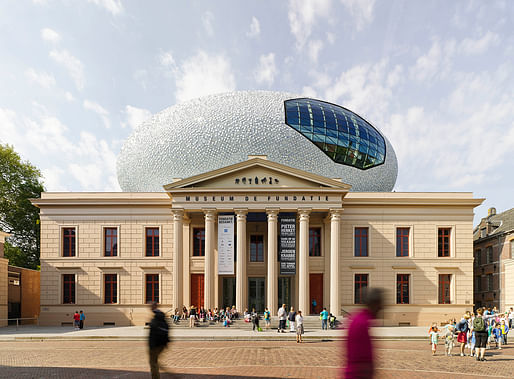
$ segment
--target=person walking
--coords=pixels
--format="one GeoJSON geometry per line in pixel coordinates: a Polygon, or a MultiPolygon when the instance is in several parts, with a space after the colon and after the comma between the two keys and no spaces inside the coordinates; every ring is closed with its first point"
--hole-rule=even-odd
{"type": "Polygon", "coordinates": [[[189,323],[190,328],[193,328],[195,326],[196,314],[196,309],[194,305],[192,305],[189,312],[189,319],[190,325],[189,323]]]}
{"type": "Polygon", "coordinates": [[[475,338],[476,340],[475,347],[477,351],[477,355],[476,360],[479,361],[485,361],[484,356],[488,338],[488,334],[486,328],[486,323],[483,317],[484,312],[482,308],[477,309],[475,318],[473,322],[473,330],[475,333],[475,338]]]}
{"type": "Polygon", "coordinates": [[[340,377],[349,378],[372,378],[374,373],[374,362],[373,347],[369,331],[372,321],[383,308],[384,289],[378,288],[368,287],[364,294],[364,302],[367,307],[352,316],[348,330],[347,338],[345,342],[346,347],[345,350],[347,357],[346,367],[343,367],[340,372],[340,377]]]}
{"type": "Polygon", "coordinates": [[[264,314],[265,326],[267,330],[269,330],[271,325],[271,314],[268,308],[265,308],[264,314]]]}
{"type": "Polygon", "coordinates": [[[509,315],[508,313],[509,327],[510,329],[514,328],[514,309],[512,306],[510,309],[509,315]]]}
{"type": "Polygon", "coordinates": [[[303,341],[302,334],[303,336],[304,332],[303,318],[301,310],[297,310],[299,311],[295,313],[295,321],[292,323],[296,322],[296,342],[298,343],[302,343],[303,341]]]}
{"type": "Polygon", "coordinates": [[[288,319],[290,326],[290,332],[295,332],[295,328],[296,312],[294,311],[294,307],[291,307],[288,315],[288,319]]]}
{"type": "Polygon", "coordinates": [[[251,316],[252,326],[252,330],[255,331],[259,331],[259,318],[258,314],[255,309],[256,308],[252,308],[251,316]]]}
{"type": "Polygon", "coordinates": [[[79,320],[79,329],[83,329],[84,326],[85,316],[84,312],[81,310],[80,309],[79,320]]]}
{"type": "Polygon", "coordinates": [[[73,317],[74,322],[74,326],[75,330],[79,330],[80,322],[80,315],[78,311],[76,311],[73,317]]]}
{"type": "Polygon", "coordinates": [[[323,308],[323,310],[320,314],[320,318],[322,322],[322,330],[328,330],[328,324],[329,312],[325,309],[327,308],[323,308]]]}
{"type": "Polygon", "coordinates": [[[159,379],[160,376],[158,360],[159,356],[167,345],[169,341],[169,336],[168,332],[169,330],[168,323],[166,322],[164,313],[157,308],[157,303],[152,303],[152,311],[154,316],[150,323],[149,344],[149,357],[152,379],[159,379]]]}
{"type": "Polygon", "coordinates": [[[282,305],[279,309],[277,315],[279,319],[279,326],[277,332],[280,333],[285,333],[286,323],[287,314],[286,310],[286,306],[287,305],[283,304],[282,305]]]}
{"type": "Polygon", "coordinates": [[[456,325],[456,329],[458,332],[457,342],[461,343],[460,348],[460,355],[461,357],[465,356],[464,351],[465,346],[467,342],[467,334],[469,329],[468,325],[468,321],[470,317],[468,314],[464,314],[460,322],[456,325]]]}

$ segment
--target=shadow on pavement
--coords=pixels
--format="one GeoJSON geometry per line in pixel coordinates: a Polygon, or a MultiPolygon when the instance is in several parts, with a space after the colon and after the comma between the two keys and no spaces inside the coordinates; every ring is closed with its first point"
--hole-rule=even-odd
{"type": "MultiPolygon", "coordinates": [[[[1,378],[44,378],[48,377],[59,378],[82,378],[86,379],[97,378],[124,378],[147,379],[151,376],[149,371],[112,370],[89,368],[46,367],[22,367],[0,366],[1,378]]],[[[244,379],[257,378],[254,376],[232,376],[224,374],[218,374],[176,373],[161,370],[161,378],[170,379],[220,379],[224,378],[235,379],[244,379]]],[[[267,377],[271,379],[278,379],[278,377],[267,377]]],[[[70,356],[70,362],[72,361],[70,356]]]]}

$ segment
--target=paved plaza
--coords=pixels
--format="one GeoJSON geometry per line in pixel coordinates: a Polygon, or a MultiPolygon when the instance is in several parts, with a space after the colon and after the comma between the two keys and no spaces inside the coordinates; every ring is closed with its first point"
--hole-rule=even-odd
{"type": "MultiPolygon", "coordinates": [[[[323,341],[319,340],[300,344],[290,341],[235,341],[175,342],[162,354],[163,378],[248,378],[261,377],[284,378],[335,378],[345,352],[340,349],[342,341],[323,341]]],[[[142,341],[101,341],[36,340],[32,341],[0,341],[0,377],[9,378],[149,378],[146,343],[142,341]]],[[[502,350],[487,350],[487,362],[476,362],[473,358],[457,356],[458,348],[454,350],[454,357],[443,356],[444,345],[440,346],[437,357],[431,357],[430,346],[427,341],[378,341],[377,345],[379,378],[472,378],[485,377],[512,378],[514,367],[514,345],[508,345],[502,350]]]]}

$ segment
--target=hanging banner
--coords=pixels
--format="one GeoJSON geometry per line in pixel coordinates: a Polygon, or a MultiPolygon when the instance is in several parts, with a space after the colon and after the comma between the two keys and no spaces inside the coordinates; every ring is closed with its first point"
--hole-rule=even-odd
{"type": "Polygon", "coordinates": [[[218,218],[218,274],[223,275],[230,274],[234,274],[234,215],[219,215],[218,218]]]}
{"type": "Polygon", "coordinates": [[[279,249],[280,269],[280,275],[296,275],[296,217],[295,213],[290,215],[283,215],[280,219],[280,245],[279,249]]]}

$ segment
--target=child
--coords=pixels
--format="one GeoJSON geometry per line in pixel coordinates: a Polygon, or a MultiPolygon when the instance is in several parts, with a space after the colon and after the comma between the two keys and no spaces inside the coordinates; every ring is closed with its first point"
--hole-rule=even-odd
{"type": "Polygon", "coordinates": [[[303,341],[302,336],[304,332],[303,322],[303,318],[302,313],[299,309],[295,316],[296,326],[296,342],[298,343],[302,343],[303,341]]]}
{"type": "Polygon", "coordinates": [[[430,333],[432,349],[432,356],[435,356],[437,346],[438,338],[438,329],[435,325],[434,327],[433,325],[432,330],[430,333]]]}
{"type": "Polygon", "coordinates": [[[495,324],[495,325],[492,331],[492,336],[493,334],[496,344],[496,348],[501,350],[502,339],[501,330],[499,326],[499,324],[495,324]]]}
{"type": "MultiPolygon", "coordinates": [[[[475,332],[473,331],[471,332],[470,343],[470,355],[471,357],[475,356],[475,351],[476,339],[475,332]]],[[[476,351],[476,355],[478,356],[478,351],[476,351]]]]}
{"type": "Polygon", "coordinates": [[[452,325],[448,325],[447,330],[445,334],[445,347],[446,355],[451,357],[451,353],[454,346],[454,328],[452,325]]]}
{"type": "Polygon", "coordinates": [[[508,324],[504,318],[502,318],[500,327],[502,336],[502,342],[505,346],[507,343],[507,337],[509,330],[508,324]]]}
{"type": "Polygon", "coordinates": [[[271,314],[267,307],[264,312],[264,316],[265,324],[267,330],[270,329],[271,321],[271,314]]]}

